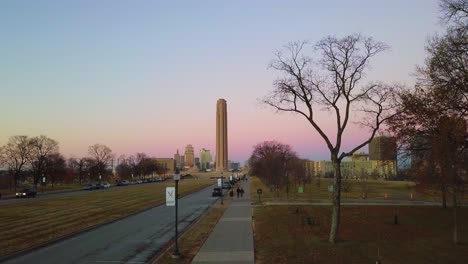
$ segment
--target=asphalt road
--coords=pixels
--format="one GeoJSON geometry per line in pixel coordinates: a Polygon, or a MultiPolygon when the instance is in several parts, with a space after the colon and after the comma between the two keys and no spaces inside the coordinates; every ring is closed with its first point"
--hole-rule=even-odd
{"type": "MultiPolygon", "coordinates": [[[[58,263],[146,263],[165,243],[173,238],[175,230],[175,208],[163,205],[124,219],[45,247],[5,262],[9,264],[28,263],[44,263],[51,264],[58,263]]],[[[186,196],[179,200],[179,230],[183,230],[218,199],[210,197],[214,185],[200,191],[186,196]]]]}

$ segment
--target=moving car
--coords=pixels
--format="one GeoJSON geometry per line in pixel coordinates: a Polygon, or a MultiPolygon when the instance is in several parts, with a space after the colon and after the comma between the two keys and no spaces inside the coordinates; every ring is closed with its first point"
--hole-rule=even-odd
{"type": "Polygon", "coordinates": [[[214,197],[218,196],[222,196],[222,192],[221,188],[217,187],[216,186],[213,190],[212,196],[214,197]]]}
{"type": "Polygon", "coordinates": [[[28,189],[24,189],[21,191],[16,193],[16,198],[24,198],[35,197],[37,193],[37,191],[36,190],[27,188],[28,189]]]}
{"type": "Polygon", "coordinates": [[[225,189],[231,189],[232,186],[230,185],[232,184],[226,181],[224,182],[223,183],[222,188],[225,189]]]}
{"type": "Polygon", "coordinates": [[[90,184],[85,186],[84,185],[83,190],[92,190],[96,189],[96,186],[92,184],[90,184]]]}

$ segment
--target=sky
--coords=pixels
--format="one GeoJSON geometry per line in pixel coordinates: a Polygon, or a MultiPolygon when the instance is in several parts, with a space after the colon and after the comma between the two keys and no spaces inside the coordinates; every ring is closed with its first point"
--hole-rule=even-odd
{"type": "MultiPolygon", "coordinates": [[[[202,148],[210,149],[215,156],[215,116],[217,99],[225,98],[228,109],[228,156],[230,160],[245,162],[251,154],[254,145],[266,140],[274,140],[290,145],[300,157],[315,160],[329,160],[330,156],[325,143],[304,118],[293,114],[278,113],[258,101],[273,89],[273,82],[280,75],[268,67],[276,51],[291,41],[307,40],[313,43],[329,35],[340,37],[355,33],[369,36],[390,46],[390,50],[374,58],[365,80],[414,85],[415,66],[424,63],[426,39],[441,31],[437,0],[282,1],[127,1],[7,0],[0,2],[0,146],[5,144],[12,135],[45,136],[58,140],[61,154],[78,157],[87,155],[88,146],[98,143],[108,145],[116,155],[144,152],[154,157],[172,157],[178,148],[181,153],[187,144],[193,145],[197,154],[202,148]]],[[[351,126],[344,143],[345,150],[365,138],[366,132],[351,126]]],[[[323,127],[332,127],[328,113],[320,113],[323,127]]]]}

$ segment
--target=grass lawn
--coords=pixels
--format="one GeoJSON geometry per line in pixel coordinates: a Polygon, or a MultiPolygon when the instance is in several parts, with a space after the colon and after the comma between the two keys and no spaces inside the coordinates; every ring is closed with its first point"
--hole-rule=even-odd
{"type": "MultiPolygon", "coordinates": [[[[368,180],[367,183],[357,180],[347,180],[349,183],[349,189],[346,193],[342,187],[342,199],[357,199],[361,198],[363,188],[367,185],[368,192],[367,199],[384,199],[386,193],[388,200],[410,200],[411,194],[413,194],[413,200],[434,201],[439,201],[441,200],[439,195],[431,195],[419,193],[415,191],[414,183],[405,181],[368,180]]],[[[250,177],[249,181],[251,181],[251,195],[253,202],[258,201],[258,197],[256,192],[259,187],[263,190],[262,197],[261,195],[262,200],[282,200],[286,199],[293,200],[303,200],[326,199],[330,198],[330,193],[328,190],[328,185],[332,183],[332,179],[320,179],[320,182],[315,181],[310,184],[305,185],[303,189],[303,193],[298,193],[298,186],[292,186],[288,195],[284,189],[278,192],[269,189],[258,177],[250,177]]]]}
{"type": "Polygon", "coordinates": [[[342,207],[341,226],[339,232],[339,242],[334,245],[327,241],[330,228],[331,207],[326,206],[262,206],[254,208],[254,231],[256,263],[375,263],[378,258],[383,264],[392,263],[468,263],[468,208],[459,208],[459,245],[455,245],[451,242],[453,221],[452,210],[435,207],[384,207],[368,206],[342,207]],[[399,215],[399,225],[393,224],[395,214],[399,215]],[[316,224],[308,224],[307,217],[312,217],[316,224]]]}
{"type": "MultiPolygon", "coordinates": [[[[8,255],[79,231],[93,226],[111,221],[164,203],[165,199],[165,187],[174,185],[173,181],[154,184],[147,184],[125,187],[117,187],[104,191],[91,191],[86,194],[55,199],[39,200],[30,199],[26,202],[1,205],[0,210],[0,256],[8,255]]],[[[182,196],[201,189],[214,183],[214,180],[181,180],[179,184],[180,195],[182,196]]]]}

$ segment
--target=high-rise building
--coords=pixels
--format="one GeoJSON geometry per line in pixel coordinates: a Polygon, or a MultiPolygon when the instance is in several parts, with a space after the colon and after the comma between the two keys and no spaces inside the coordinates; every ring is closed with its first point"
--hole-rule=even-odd
{"type": "Polygon", "coordinates": [[[174,156],[175,163],[175,167],[181,169],[182,167],[181,168],[181,163],[180,156],[178,148],[177,151],[175,155],[174,156]]]}
{"type": "Polygon", "coordinates": [[[374,137],[370,143],[369,144],[369,160],[396,160],[397,156],[397,148],[396,139],[393,137],[381,136],[377,137],[374,137]]]}
{"type": "Polygon", "coordinates": [[[228,149],[227,126],[227,107],[226,100],[222,99],[217,100],[216,113],[216,171],[223,171],[228,169],[228,149]]]}
{"type": "Polygon", "coordinates": [[[199,156],[200,158],[200,169],[202,170],[211,169],[210,164],[212,161],[212,159],[210,151],[211,150],[203,149],[200,152],[199,156]]]}
{"type": "Polygon", "coordinates": [[[194,151],[193,146],[189,144],[189,145],[186,146],[185,150],[184,159],[185,167],[193,167],[195,163],[194,151]]]}

